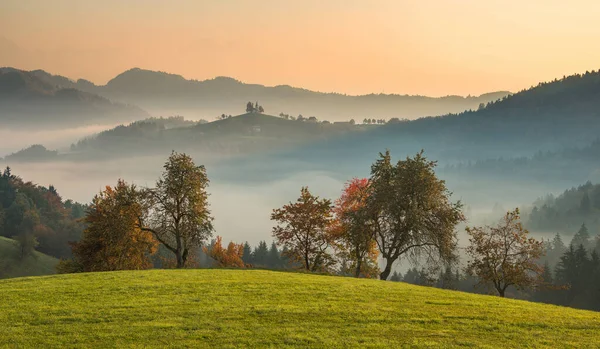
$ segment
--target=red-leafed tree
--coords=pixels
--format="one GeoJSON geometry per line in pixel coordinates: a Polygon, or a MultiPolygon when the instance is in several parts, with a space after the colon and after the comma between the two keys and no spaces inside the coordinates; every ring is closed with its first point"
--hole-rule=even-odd
{"type": "Polygon", "coordinates": [[[364,210],[369,194],[369,182],[367,178],[361,179],[355,178],[348,182],[345,186],[341,196],[336,202],[333,210],[335,218],[331,227],[330,231],[334,240],[339,259],[342,264],[342,271],[352,272],[355,277],[377,277],[379,273],[377,261],[378,253],[375,235],[374,227],[365,209],[364,210]]]}

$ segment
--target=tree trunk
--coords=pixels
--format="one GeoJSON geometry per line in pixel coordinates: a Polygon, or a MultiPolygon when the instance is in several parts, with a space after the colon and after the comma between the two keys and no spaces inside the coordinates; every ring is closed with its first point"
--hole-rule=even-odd
{"type": "Polygon", "coordinates": [[[384,270],[380,273],[380,280],[387,280],[391,272],[392,266],[393,263],[386,261],[386,265],[384,270]]]}
{"type": "Polygon", "coordinates": [[[180,249],[177,249],[176,253],[176,257],[177,263],[176,268],[178,268],[179,269],[184,267],[185,261],[184,261],[182,253],[180,249]]]}
{"type": "Polygon", "coordinates": [[[309,258],[307,253],[306,252],[304,257],[305,261],[305,269],[308,271],[310,271],[310,267],[309,258]]]}
{"type": "Polygon", "coordinates": [[[358,258],[355,273],[355,277],[358,278],[360,277],[360,275],[362,264],[362,260],[358,258]]]}

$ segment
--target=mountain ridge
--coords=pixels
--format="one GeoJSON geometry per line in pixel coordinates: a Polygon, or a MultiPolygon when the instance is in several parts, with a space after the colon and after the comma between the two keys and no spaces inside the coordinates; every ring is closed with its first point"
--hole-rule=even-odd
{"type": "Polygon", "coordinates": [[[332,92],[320,92],[287,85],[266,86],[261,84],[245,83],[234,78],[221,76],[204,80],[187,79],[180,75],[138,68],[132,68],[119,74],[104,85],[97,85],[85,79],[75,80],[37,70],[33,72],[42,79],[55,85],[74,88],[103,96],[109,99],[139,106],[155,115],[183,115],[191,119],[208,119],[221,114],[237,114],[235,105],[244,105],[249,101],[258,101],[274,114],[282,112],[294,115],[316,116],[321,119],[337,121],[366,118],[407,118],[412,119],[429,115],[437,115],[477,108],[481,104],[506,96],[510,92],[500,91],[487,93],[480,96],[455,96],[431,97],[416,95],[382,94],[349,95],[332,92]]]}

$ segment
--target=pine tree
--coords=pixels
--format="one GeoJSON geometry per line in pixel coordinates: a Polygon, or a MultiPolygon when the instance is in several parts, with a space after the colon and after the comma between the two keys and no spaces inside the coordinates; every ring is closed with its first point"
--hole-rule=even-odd
{"type": "Polygon", "coordinates": [[[402,274],[396,271],[394,271],[390,279],[390,281],[393,281],[398,282],[402,281],[402,274]]]}
{"type": "Polygon", "coordinates": [[[544,265],[542,274],[541,275],[542,282],[536,289],[533,295],[533,300],[539,302],[550,303],[554,303],[554,280],[551,269],[550,265],[547,261],[544,265]]]}
{"type": "Polygon", "coordinates": [[[586,250],[590,250],[593,248],[592,244],[590,240],[590,235],[585,223],[583,223],[580,228],[574,236],[570,243],[576,250],[581,244],[586,250]]]}
{"type": "Polygon", "coordinates": [[[255,249],[253,253],[254,264],[255,266],[264,268],[267,267],[268,261],[268,249],[267,245],[265,241],[260,241],[258,246],[255,249]]]}
{"type": "Polygon", "coordinates": [[[248,265],[253,265],[254,263],[251,247],[247,241],[246,241],[244,245],[242,258],[244,263],[248,265]]]}
{"type": "Polygon", "coordinates": [[[583,214],[588,214],[591,210],[591,202],[589,196],[587,192],[585,192],[580,204],[580,209],[583,214]]]}
{"type": "Polygon", "coordinates": [[[277,246],[275,242],[273,242],[269,250],[267,258],[267,267],[271,269],[280,269],[281,267],[281,263],[280,254],[278,250],[277,246]]]}

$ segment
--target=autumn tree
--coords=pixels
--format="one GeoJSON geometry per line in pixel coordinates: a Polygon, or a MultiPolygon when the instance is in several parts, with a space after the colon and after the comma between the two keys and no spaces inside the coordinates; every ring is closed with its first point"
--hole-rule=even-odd
{"type": "Polygon", "coordinates": [[[332,220],[331,201],[327,199],[321,199],[317,196],[312,195],[307,187],[302,187],[300,196],[295,203],[290,203],[274,210],[270,218],[278,224],[273,229],[273,235],[276,240],[277,244],[284,247],[284,254],[293,262],[301,262],[303,270],[312,271],[325,271],[332,265],[333,260],[329,250],[332,242],[328,230],[332,220]]]}
{"type": "Polygon", "coordinates": [[[385,268],[380,274],[380,279],[387,280],[394,263],[402,257],[408,257],[414,260],[425,258],[436,263],[446,263],[454,259],[457,238],[455,226],[464,219],[461,202],[452,203],[444,181],[437,178],[434,171],[436,163],[425,158],[422,151],[411,157],[398,161],[394,166],[390,154],[388,150],[371,166],[370,193],[364,209],[369,217],[375,233],[378,248],[385,262],[385,268]]]}
{"type": "Polygon", "coordinates": [[[335,205],[333,210],[335,217],[330,231],[335,242],[335,245],[341,260],[349,262],[349,267],[353,269],[352,272],[355,277],[365,276],[366,277],[375,277],[379,272],[377,261],[378,254],[374,226],[370,221],[368,214],[364,209],[369,195],[369,184],[368,179],[358,179],[356,178],[346,183],[340,198],[336,200],[335,205]]]}
{"type": "Polygon", "coordinates": [[[141,229],[152,233],[161,244],[175,255],[177,268],[185,267],[191,250],[198,248],[211,236],[213,231],[212,218],[209,208],[207,189],[209,182],[204,166],[196,166],[191,157],[185,154],[173,152],[166,162],[162,176],[156,183],[156,188],[145,190],[145,209],[140,219],[141,229]]]}
{"type": "Polygon", "coordinates": [[[86,272],[124,270],[147,269],[152,267],[150,256],[156,252],[158,244],[150,233],[141,229],[138,220],[142,210],[139,193],[135,186],[126,184],[123,180],[119,180],[116,187],[108,186],[94,197],[84,220],[87,226],[80,241],[72,244],[72,248],[75,262],[86,272]]]}
{"type": "Polygon", "coordinates": [[[536,262],[544,253],[543,242],[528,237],[528,231],[521,225],[519,211],[516,209],[511,212],[507,212],[497,226],[473,227],[466,228],[469,237],[470,244],[467,248],[467,253],[470,257],[467,267],[467,272],[471,275],[476,275],[480,280],[480,284],[491,284],[501,297],[505,296],[506,289],[511,285],[519,289],[523,289],[535,286],[539,282],[539,278],[544,269],[536,262]]]}
{"type": "Polygon", "coordinates": [[[233,267],[244,268],[246,264],[244,263],[243,258],[244,248],[244,244],[235,244],[232,240],[225,249],[222,245],[222,238],[219,236],[217,236],[215,242],[209,247],[203,245],[203,251],[211,258],[216,261],[217,265],[220,267],[233,267]]]}

